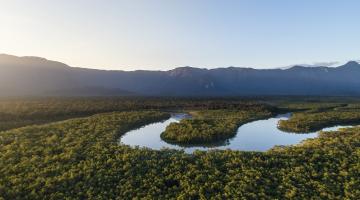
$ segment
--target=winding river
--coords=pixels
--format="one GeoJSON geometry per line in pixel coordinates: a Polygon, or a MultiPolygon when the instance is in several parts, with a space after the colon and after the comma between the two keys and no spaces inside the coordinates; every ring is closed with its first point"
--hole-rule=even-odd
{"type": "MultiPolygon", "coordinates": [[[[177,149],[181,149],[188,153],[191,153],[196,150],[226,149],[246,151],[264,151],[268,150],[276,145],[293,145],[301,143],[302,140],[309,138],[314,138],[318,136],[317,132],[312,133],[300,134],[289,133],[282,131],[277,128],[278,121],[284,119],[288,119],[292,113],[280,115],[275,117],[263,120],[259,120],[244,124],[238,128],[236,136],[221,143],[204,146],[193,146],[185,147],[167,143],[160,138],[160,134],[164,131],[169,124],[174,122],[176,123],[185,118],[190,117],[185,114],[172,114],[171,118],[160,122],[150,124],[128,132],[120,138],[120,143],[132,146],[144,147],[159,150],[164,148],[177,149]]],[[[348,127],[350,126],[333,126],[335,127],[324,128],[323,131],[337,130],[339,128],[348,127]]]]}

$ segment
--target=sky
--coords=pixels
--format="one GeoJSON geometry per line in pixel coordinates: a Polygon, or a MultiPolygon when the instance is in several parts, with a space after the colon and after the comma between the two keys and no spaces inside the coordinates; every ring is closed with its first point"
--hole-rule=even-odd
{"type": "Polygon", "coordinates": [[[234,66],[239,67],[272,68],[297,64],[330,63],[337,61],[360,60],[360,54],[360,1],[356,0],[210,0],[60,0],[56,1],[42,0],[0,0],[0,52],[20,56],[37,56],[66,63],[71,66],[114,70],[166,70],[182,66],[209,68],[234,66]]]}

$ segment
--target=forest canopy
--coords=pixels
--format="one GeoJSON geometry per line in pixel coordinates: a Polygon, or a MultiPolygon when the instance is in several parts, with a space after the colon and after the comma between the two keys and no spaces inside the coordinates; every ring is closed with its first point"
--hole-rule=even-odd
{"type": "MultiPolygon", "coordinates": [[[[0,199],[125,199],[329,199],[357,199],[360,195],[360,127],[343,129],[333,132],[323,132],[316,138],[307,140],[296,146],[276,147],[266,152],[248,152],[227,150],[197,151],[191,154],[176,150],[164,149],[159,151],[122,145],[117,140],[128,131],[146,124],[169,118],[169,112],[178,104],[165,101],[163,110],[154,108],[157,104],[153,101],[138,104],[128,101],[108,104],[95,108],[99,103],[79,103],[83,100],[77,100],[73,107],[66,107],[67,101],[56,100],[50,104],[36,102],[12,102],[20,105],[10,108],[2,105],[0,113],[18,116],[56,116],[60,113],[77,113],[90,110],[86,116],[78,116],[74,118],[41,125],[35,124],[0,132],[0,199]],[[147,104],[151,109],[143,109],[147,104]]],[[[229,108],[226,104],[227,100],[215,101],[192,101],[180,100],[178,109],[189,110],[197,110],[199,121],[203,117],[207,118],[228,111],[247,107],[251,110],[254,105],[264,105],[257,102],[229,101],[229,108]]],[[[287,103],[287,108],[308,114],[319,112],[356,112],[360,104],[345,102],[346,106],[327,107],[323,109],[306,108],[303,112],[287,103]]],[[[237,116],[238,112],[229,111],[228,115],[233,114],[237,116]]],[[[276,104],[276,107],[284,107],[285,104],[276,104]]],[[[8,101],[6,105],[16,105],[8,101]]],[[[322,107],[320,102],[317,108],[322,107]]]]}

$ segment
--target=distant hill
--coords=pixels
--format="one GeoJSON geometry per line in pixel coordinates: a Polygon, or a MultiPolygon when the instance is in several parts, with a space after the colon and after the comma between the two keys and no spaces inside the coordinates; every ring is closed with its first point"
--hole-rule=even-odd
{"type": "Polygon", "coordinates": [[[19,57],[1,54],[0,59],[0,96],[22,96],[26,95],[41,96],[46,95],[79,96],[145,95],[180,96],[230,96],[253,95],[317,95],[321,96],[342,95],[360,95],[360,64],[353,60],[339,67],[326,67],[322,66],[314,67],[294,66],[287,69],[261,69],[231,67],[227,68],[203,69],[188,67],[182,67],[167,71],[111,71],[80,68],[74,68],[62,63],[48,60],[37,57],[19,57]]]}

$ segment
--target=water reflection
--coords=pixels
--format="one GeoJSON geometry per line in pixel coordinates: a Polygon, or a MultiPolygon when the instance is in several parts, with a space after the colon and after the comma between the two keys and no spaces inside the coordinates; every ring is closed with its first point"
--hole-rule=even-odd
{"type": "MultiPolygon", "coordinates": [[[[181,146],[167,143],[160,138],[160,134],[164,131],[169,124],[173,122],[178,122],[182,119],[191,117],[186,114],[174,114],[167,120],[147,125],[138,129],[127,132],[121,139],[121,143],[132,146],[145,147],[158,150],[163,148],[182,149],[186,152],[191,153],[196,150],[225,149],[248,151],[265,151],[277,145],[291,145],[300,143],[304,139],[317,137],[317,133],[297,134],[289,133],[279,130],[277,127],[279,120],[288,119],[292,114],[288,113],[264,120],[259,120],[242,125],[238,128],[236,136],[228,140],[213,144],[193,146],[181,146]]],[[[336,127],[325,128],[324,131],[329,131],[348,126],[334,126],[336,127]]]]}

